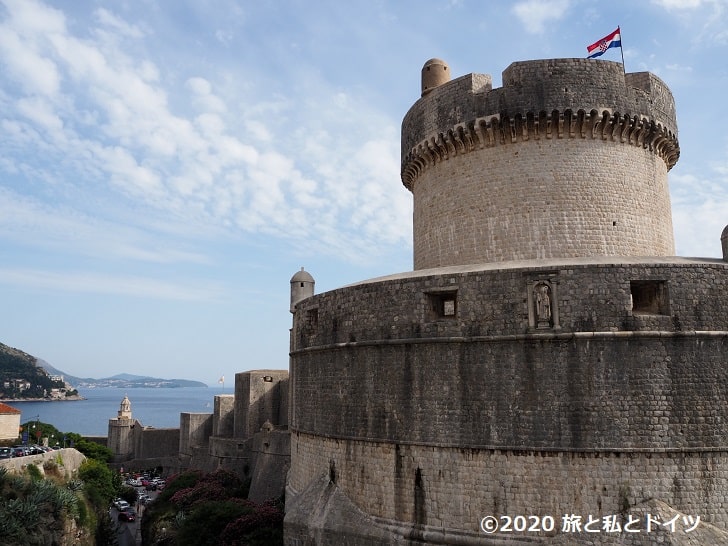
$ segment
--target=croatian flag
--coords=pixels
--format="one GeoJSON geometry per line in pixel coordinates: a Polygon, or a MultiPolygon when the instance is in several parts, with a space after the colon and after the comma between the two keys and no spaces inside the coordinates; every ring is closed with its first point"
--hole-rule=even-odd
{"type": "Polygon", "coordinates": [[[591,45],[587,46],[588,56],[587,58],[594,58],[600,56],[608,49],[614,47],[621,47],[621,41],[620,28],[618,27],[615,31],[591,45]]]}

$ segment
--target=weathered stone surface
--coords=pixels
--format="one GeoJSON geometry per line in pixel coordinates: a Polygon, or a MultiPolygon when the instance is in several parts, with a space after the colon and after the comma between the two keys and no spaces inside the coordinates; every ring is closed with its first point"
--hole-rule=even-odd
{"type": "Polygon", "coordinates": [[[514,63],[503,73],[503,88],[492,89],[490,76],[473,74],[455,79],[423,78],[423,94],[403,121],[402,180],[415,196],[414,271],[366,281],[300,300],[292,310],[290,389],[291,466],[287,489],[286,544],[292,546],[331,544],[586,545],[725,544],[728,519],[728,264],[721,260],[670,257],[674,253],[667,173],[679,157],[673,97],[663,82],[650,73],[624,74],[620,64],[575,58],[514,63]],[[644,521],[648,514],[666,520],[701,517],[696,529],[630,533],[624,529],[609,533],[568,532],[563,517],[644,521]],[[486,516],[552,519],[550,528],[485,533],[481,526],[486,516]]]}
{"type": "Polygon", "coordinates": [[[650,73],[624,74],[622,64],[588,59],[554,59],[514,63],[503,72],[503,88],[492,89],[489,75],[470,74],[435,87],[413,105],[402,123],[402,181],[414,194],[414,269],[506,260],[600,256],[659,256],[675,254],[666,174],[679,158],[674,100],[666,84],[650,73]]]}

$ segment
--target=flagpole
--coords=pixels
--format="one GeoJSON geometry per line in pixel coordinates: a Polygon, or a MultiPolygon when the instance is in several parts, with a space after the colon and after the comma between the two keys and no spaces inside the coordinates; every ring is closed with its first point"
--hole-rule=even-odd
{"type": "Polygon", "coordinates": [[[620,50],[622,59],[623,67],[623,72],[626,76],[626,70],[624,58],[623,48],[622,41],[621,30],[620,26],[618,26],[618,30],[620,37],[620,50]]]}

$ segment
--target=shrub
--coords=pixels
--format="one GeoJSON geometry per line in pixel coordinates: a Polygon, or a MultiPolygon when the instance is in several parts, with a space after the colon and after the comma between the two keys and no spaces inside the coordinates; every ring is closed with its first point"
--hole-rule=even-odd
{"type": "Polygon", "coordinates": [[[243,502],[239,499],[233,500],[211,501],[198,504],[185,518],[177,538],[177,543],[181,546],[200,546],[205,545],[216,546],[220,544],[219,537],[230,521],[234,520],[240,516],[253,510],[247,502],[243,502]]]}
{"type": "Polygon", "coordinates": [[[82,463],[79,469],[79,477],[84,483],[84,488],[90,501],[94,506],[96,510],[105,510],[108,506],[115,495],[117,490],[114,484],[113,472],[102,462],[92,459],[88,459],[82,463]]]}
{"type": "Polygon", "coordinates": [[[223,544],[233,546],[238,545],[267,544],[265,545],[282,544],[283,535],[282,531],[284,514],[279,508],[271,503],[266,503],[257,506],[255,510],[238,518],[226,526],[220,537],[223,544]]]}
{"type": "Polygon", "coordinates": [[[29,463],[26,467],[26,471],[31,479],[34,481],[39,481],[43,480],[43,475],[38,467],[34,463],[29,463]]]}

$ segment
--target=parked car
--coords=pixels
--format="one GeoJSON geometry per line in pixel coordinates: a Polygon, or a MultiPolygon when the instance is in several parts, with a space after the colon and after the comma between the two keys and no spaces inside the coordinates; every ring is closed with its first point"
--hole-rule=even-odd
{"type": "Polygon", "coordinates": [[[136,512],[130,508],[126,510],[119,511],[118,516],[118,520],[121,521],[133,522],[136,518],[136,512]]]}
{"type": "Polygon", "coordinates": [[[9,447],[0,447],[0,459],[6,459],[11,458],[13,457],[13,453],[11,448],[9,447]]]}
{"type": "Polygon", "coordinates": [[[118,498],[113,501],[114,508],[115,507],[118,511],[122,511],[130,509],[130,506],[128,502],[122,499],[118,498]]]}

